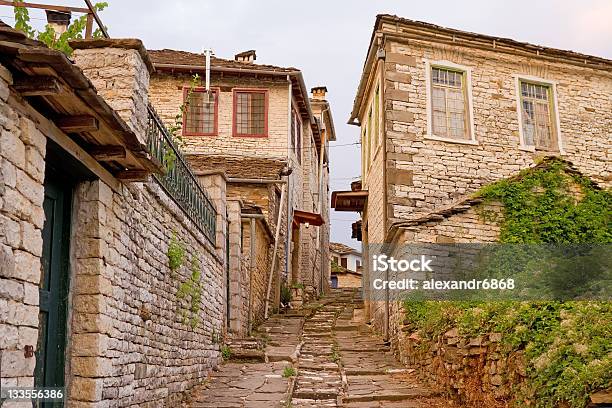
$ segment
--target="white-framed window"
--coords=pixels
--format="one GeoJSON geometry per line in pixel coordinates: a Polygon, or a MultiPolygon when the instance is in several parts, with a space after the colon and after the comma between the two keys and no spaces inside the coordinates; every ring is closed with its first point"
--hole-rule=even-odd
{"type": "Polygon", "coordinates": [[[426,61],[427,122],[428,128],[426,139],[430,139],[467,144],[478,144],[475,138],[471,82],[471,71],[469,67],[459,65],[446,61],[426,61]]]}
{"type": "Polygon", "coordinates": [[[537,150],[557,152],[562,152],[559,118],[557,109],[556,82],[545,79],[523,75],[516,75],[517,112],[519,124],[520,144],[521,149],[533,151],[537,150]]]}

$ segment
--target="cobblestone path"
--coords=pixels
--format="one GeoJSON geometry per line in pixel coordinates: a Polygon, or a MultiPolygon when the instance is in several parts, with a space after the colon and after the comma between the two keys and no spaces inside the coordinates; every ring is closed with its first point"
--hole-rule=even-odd
{"type": "Polygon", "coordinates": [[[363,303],[355,290],[332,290],[330,295],[308,306],[301,315],[273,317],[259,329],[267,344],[264,351],[247,341],[231,346],[236,352],[235,358],[243,358],[244,362],[227,362],[205,383],[194,390],[184,407],[192,408],[277,407],[292,408],[327,407],[368,408],[372,407],[407,408],[426,408],[457,407],[454,402],[446,399],[421,383],[413,371],[404,367],[395,359],[388,346],[362,322],[363,303]],[[289,378],[282,375],[287,367],[294,367],[297,376],[289,378]]]}

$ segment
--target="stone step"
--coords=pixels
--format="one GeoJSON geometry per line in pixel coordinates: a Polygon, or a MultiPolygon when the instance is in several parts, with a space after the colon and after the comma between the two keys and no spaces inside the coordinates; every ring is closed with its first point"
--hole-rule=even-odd
{"type": "Polygon", "coordinates": [[[293,399],[318,400],[336,399],[340,393],[340,390],[329,388],[331,389],[311,389],[295,390],[293,394],[293,399]]]}
{"type": "Polygon", "coordinates": [[[240,361],[261,362],[265,362],[265,354],[263,350],[255,349],[230,348],[231,354],[229,360],[232,361],[240,361]]]}
{"type": "Polygon", "coordinates": [[[369,394],[359,395],[349,395],[341,397],[341,402],[344,403],[363,402],[384,401],[400,401],[413,400],[421,398],[432,397],[439,395],[439,394],[425,388],[416,388],[412,389],[407,389],[401,392],[393,391],[386,391],[369,394]]]}
{"type": "Polygon", "coordinates": [[[301,399],[297,399],[293,398],[290,406],[293,408],[309,408],[332,407],[338,407],[336,398],[324,400],[301,399]]]}

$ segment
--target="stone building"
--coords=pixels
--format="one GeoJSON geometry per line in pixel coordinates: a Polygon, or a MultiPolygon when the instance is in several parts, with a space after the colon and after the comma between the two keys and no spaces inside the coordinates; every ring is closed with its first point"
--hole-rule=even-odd
{"type": "MultiPolygon", "coordinates": [[[[320,294],[325,290],[329,277],[328,255],[329,217],[327,205],[329,178],[329,141],[336,140],[330,106],[325,99],[326,87],[314,88],[312,97],[307,92],[301,72],[296,69],[257,64],[255,50],[237,54],[234,60],[211,57],[210,68],[210,89],[206,89],[206,57],[201,54],[166,49],[149,52],[156,71],[152,76],[149,92],[152,103],[169,127],[176,123],[177,113],[184,112],[177,128],[190,162],[200,177],[216,174],[227,181],[228,217],[230,221],[229,248],[230,327],[233,334],[243,336],[279,303],[281,284],[298,286],[311,295],[320,294]],[[276,300],[267,307],[263,300],[270,297],[276,300]],[[251,240],[251,236],[263,238],[251,240]]],[[[295,293],[300,299],[304,294],[295,293]]]]}
{"type": "Polygon", "coordinates": [[[362,287],[362,260],[361,253],[355,249],[344,244],[332,242],[330,245],[330,252],[331,274],[330,283],[332,288],[345,287],[362,287]]]}
{"type": "MultiPolygon", "coordinates": [[[[204,378],[221,361],[220,344],[226,331],[227,235],[226,196],[226,179],[222,177],[203,177],[204,191],[178,151],[171,150],[171,141],[148,102],[149,75],[154,68],[140,40],[96,40],[72,42],[74,61],[0,22],[0,281],[0,386],[65,386],[69,407],[163,406],[204,378]]],[[[14,406],[32,406],[28,402],[14,406]]]]}
{"type": "MultiPolygon", "coordinates": [[[[362,236],[366,260],[371,244],[425,242],[485,242],[497,239],[494,225],[487,225],[471,210],[470,195],[492,182],[515,175],[521,170],[533,166],[546,156],[560,157],[572,163],[577,169],[604,188],[609,188],[612,180],[612,161],[610,157],[612,126],[612,62],[603,58],[523,43],[512,40],[465,32],[387,15],[379,15],[376,21],[349,123],[361,126],[362,156],[362,180],[349,191],[332,193],[332,206],[338,211],[359,211],[362,215],[356,236],[362,236]]],[[[376,326],[391,338],[403,318],[397,305],[379,302],[369,304],[368,311],[376,326]]]]}

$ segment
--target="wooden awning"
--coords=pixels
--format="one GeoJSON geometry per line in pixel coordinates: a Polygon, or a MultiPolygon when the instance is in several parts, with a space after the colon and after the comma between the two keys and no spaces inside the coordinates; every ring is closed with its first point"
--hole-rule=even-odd
{"type": "Polygon", "coordinates": [[[365,206],[367,199],[368,195],[368,191],[364,190],[357,191],[338,191],[332,192],[331,203],[331,207],[338,211],[362,212],[365,206]]]}
{"type": "Polygon", "coordinates": [[[324,221],[320,214],[314,213],[298,210],[294,210],[293,221],[296,225],[303,224],[307,224],[316,226],[320,226],[324,224],[324,221]]]}

